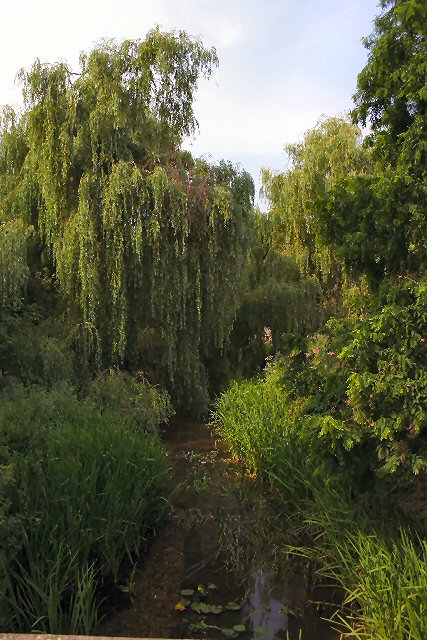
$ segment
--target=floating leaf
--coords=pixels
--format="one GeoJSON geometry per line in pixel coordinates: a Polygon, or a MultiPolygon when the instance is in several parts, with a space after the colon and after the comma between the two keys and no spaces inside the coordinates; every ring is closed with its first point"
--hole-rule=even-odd
{"type": "Polygon", "coordinates": [[[202,603],[198,602],[193,602],[191,605],[191,609],[199,613],[201,612],[201,608],[200,608],[202,603]]]}
{"type": "Polygon", "coordinates": [[[236,631],[233,630],[235,629],[226,628],[221,629],[222,634],[228,638],[236,638],[238,635],[236,631]]]}
{"type": "Polygon", "coordinates": [[[180,593],[185,596],[190,596],[194,594],[194,589],[182,589],[180,593]]]}
{"type": "Polygon", "coordinates": [[[220,614],[223,610],[223,607],[220,605],[212,605],[210,606],[211,612],[212,614],[216,615],[220,614]]]}
{"type": "Polygon", "coordinates": [[[200,612],[206,614],[211,613],[211,606],[203,602],[201,602],[200,605],[200,612]]]}
{"type": "Polygon", "coordinates": [[[255,626],[254,628],[254,632],[260,634],[264,634],[268,632],[268,629],[264,627],[260,626],[255,626]]]}
{"type": "Polygon", "coordinates": [[[244,632],[246,629],[245,625],[241,624],[238,624],[233,626],[233,630],[239,633],[244,632]]]}
{"type": "Polygon", "coordinates": [[[241,609],[241,605],[235,602],[230,602],[224,607],[229,610],[236,611],[241,609]]]}

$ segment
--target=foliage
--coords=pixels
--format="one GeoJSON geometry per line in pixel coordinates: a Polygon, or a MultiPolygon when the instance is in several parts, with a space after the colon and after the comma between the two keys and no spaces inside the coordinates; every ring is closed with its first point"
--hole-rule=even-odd
{"type": "Polygon", "coordinates": [[[330,445],[304,416],[305,407],[295,402],[283,384],[282,364],[269,365],[261,380],[235,384],[217,401],[215,418],[220,432],[229,444],[233,453],[251,470],[256,470],[260,482],[269,482],[276,496],[275,501],[281,524],[288,532],[289,539],[297,537],[300,546],[289,543],[281,552],[305,557],[314,564],[318,577],[332,579],[345,589],[344,613],[337,611],[332,618],[333,625],[346,637],[373,639],[394,637],[399,638],[424,638],[426,631],[426,617],[427,593],[425,580],[427,562],[425,541],[418,539],[408,527],[399,531],[399,519],[385,497],[386,487],[382,480],[368,486],[360,484],[360,475],[353,468],[357,463],[354,458],[343,467],[331,453],[330,445]]]}
{"type": "Polygon", "coordinates": [[[250,250],[247,287],[242,296],[231,336],[229,357],[234,366],[234,378],[236,378],[236,364],[238,363],[244,374],[249,375],[260,366],[268,352],[282,349],[282,334],[292,332],[303,334],[314,331],[319,327],[323,318],[322,293],[317,278],[304,276],[296,262],[286,251],[275,247],[273,239],[276,229],[274,217],[256,212],[254,219],[252,241],[250,250]]]}
{"type": "Polygon", "coordinates": [[[416,266],[411,256],[411,240],[408,234],[407,216],[405,212],[404,194],[399,183],[395,181],[393,176],[377,168],[376,175],[359,175],[345,178],[329,191],[329,195],[318,203],[318,234],[330,247],[339,263],[345,266],[347,272],[353,280],[366,275],[374,288],[378,286],[384,276],[404,273],[416,266]]]}
{"type": "Polygon", "coordinates": [[[40,384],[48,388],[61,381],[73,384],[82,383],[88,376],[87,367],[82,366],[78,367],[76,354],[68,334],[70,323],[64,318],[60,319],[51,311],[50,318],[45,308],[38,304],[27,304],[12,312],[7,309],[0,312],[0,387],[7,386],[16,382],[20,382],[27,385],[40,384]]]}
{"type": "Polygon", "coordinates": [[[102,368],[114,365],[147,372],[152,380],[168,387],[178,404],[198,410],[207,406],[206,374],[203,362],[211,350],[225,348],[243,284],[253,186],[250,176],[222,161],[217,167],[192,159],[191,155],[178,149],[182,138],[196,128],[192,102],[199,75],[209,76],[217,61],[216,54],[182,32],[166,34],[157,29],[150,32],[145,40],[103,44],[81,58],[81,72],[75,75],[64,62],[49,67],[37,61],[29,72],[21,72],[26,108],[22,118],[11,116],[1,134],[0,193],[4,210],[2,216],[34,227],[42,246],[35,258],[37,265],[47,262],[69,307],[77,303],[81,315],[76,328],[82,363],[89,361],[102,368]]]}
{"type": "Polygon", "coordinates": [[[369,152],[363,148],[360,129],[344,118],[322,118],[316,126],[305,134],[302,142],[284,146],[290,160],[290,168],[282,173],[274,173],[267,169],[263,169],[263,193],[269,204],[269,215],[273,223],[272,245],[290,254],[296,261],[303,273],[317,276],[326,292],[333,290],[342,278],[341,267],[329,243],[325,242],[318,228],[319,203],[328,197],[330,191],[346,177],[368,173],[370,167],[369,152]]]}
{"type": "Polygon", "coordinates": [[[233,454],[243,462],[251,472],[269,473],[273,476],[286,478],[288,482],[292,483],[295,491],[301,486],[301,477],[315,477],[321,474],[323,478],[330,477],[332,482],[338,472],[338,464],[325,445],[317,436],[316,432],[301,419],[302,407],[300,403],[294,402],[281,381],[282,373],[277,363],[272,364],[268,361],[265,372],[259,379],[233,383],[229,389],[216,400],[214,419],[220,434],[224,437],[233,454]]]}
{"type": "Polygon", "coordinates": [[[401,640],[408,638],[422,640],[427,634],[427,625],[425,613],[427,605],[427,544],[425,540],[414,539],[403,529],[399,535],[393,537],[381,536],[357,530],[343,537],[341,532],[338,536],[329,535],[329,539],[324,546],[317,549],[317,558],[322,554],[322,572],[342,584],[347,591],[345,605],[353,608],[353,614],[341,621],[348,637],[385,640],[391,637],[401,640]]]}
{"type": "Polygon", "coordinates": [[[363,265],[365,273],[371,273],[373,257],[379,261],[383,273],[392,274],[426,269],[426,251],[423,239],[426,233],[425,212],[427,203],[427,103],[426,65],[427,49],[427,9],[424,0],[382,0],[381,5],[383,12],[376,18],[374,33],[364,41],[369,52],[368,63],[359,75],[353,118],[363,125],[369,122],[372,133],[368,139],[376,164],[373,184],[354,185],[350,180],[350,191],[354,196],[357,215],[353,213],[346,229],[360,245],[366,245],[364,252],[367,259],[363,265]],[[368,221],[375,210],[373,225],[368,221]],[[373,192],[370,200],[366,195],[369,189],[373,192]]]}
{"type": "Polygon", "coordinates": [[[159,425],[166,422],[174,413],[169,396],[166,392],[151,385],[141,376],[132,376],[125,372],[111,369],[101,374],[90,383],[87,396],[95,401],[98,406],[114,413],[120,414],[122,420],[128,422],[131,426],[152,432],[156,431],[159,425]]]}
{"type": "Polygon", "coordinates": [[[376,19],[373,34],[365,39],[364,43],[369,52],[368,62],[358,77],[358,85],[355,97],[356,107],[352,115],[363,123],[370,122],[377,155],[384,154],[387,161],[393,164],[404,161],[407,171],[409,162],[413,169],[419,168],[425,171],[426,149],[425,150],[427,91],[425,73],[425,63],[427,52],[427,8],[423,0],[382,0],[380,4],[383,11],[376,19]]]}
{"type": "Polygon", "coordinates": [[[124,557],[132,558],[139,550],[149,530],[158,519],[163,507],[161,496],[167,472],[165,454],[157,438],[136,428],[124,417],[109,410],[100,411],[92,401],[79,401],[69,388],[57,385],[49,393],[39,388],[27,389],[16,384],[8,391],[3,392],[0,413],[0,445],[2,469],[10,470],[10,480],[2,484],[0,524],[8,526],[7,537],[2,539],[1,564],[5,577],[1,602],[2,626],[5,630],[38,631],[57,633],[90,633],[96,623],[97,597],[96,587],[108,574],[116,579],[124,557]]]}
{"type": "Polygon", "coordinates": [[[427,329],[426,282],[402,279],[397,282],[384,282],[378,294],[368,295],[367,290],[354,289],[346,301],[348,314],[341,318],[330,319],[324,331],[309,339],[290,338],[282,361],[279,365],[284,392],[294,402],[303,403],[302,421],[308,424],[328,445],[328,449],[344,463],[371,471],[395,472],[399,467],[402,472],[417,473],[426,469],[426,412],[425,333],[427,329]]]}
{"type": "Polygon", "coordinates": [[[427,466],[426,287],[427,100],[426,85],[427,5],[420,0],[383,0],[373,35],[364,41],[369,51],[368,63],[359,78],[353,121],[364,126],[369,120],[372,131],[363,145],[357,127],[338,119],[321,122],[300,144],[289,148],[292,168],[281,174],[264,173],[264,192],[269,200],[273,231],[269,244],[284,255],[292,255],[304,272],[318,275],[329,304],[339,301],[336,313],[315,336],[287,333],[281,339],[281,354],[260,379],[233,385],[216,403],[216,421],[235,455],[280,493],[293,530],[308,547],[289,546],[282,551],[310,558],[320,573],[340,583],[346,591],[346,617],[334,617],[345,638],[422,638],[426,636],[427,585],[425,531],[425,482],[427,466]],[[399,485],[405,487],[403,502],[409,498],[408,487],[418,484],[424,489],[415,522],[402,521],[396,499],[399,485]]]}

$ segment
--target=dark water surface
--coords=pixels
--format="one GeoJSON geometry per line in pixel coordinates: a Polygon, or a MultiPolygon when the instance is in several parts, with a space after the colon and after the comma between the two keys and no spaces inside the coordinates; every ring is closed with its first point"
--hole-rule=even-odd
{"type": "Polygon", "coordinates": [[[165,638],[217,638],[234,637],[240,640],[271,640],[278,638],[293,640],[338,640],[339,636],[322,618],[328,610],[311,603],[309,599],[321,601],[335,595],[310,591],[303,570],[288,566],[277,566],[273,551],[276,543],[271,525],[247,500],[247,487],[255,481],[243,477],[242,470],[206,424],[186,421],[175,421],[161,432],[168,451],[171,468],[170,487],[180,486],[172,497],[168,514],[129,581],[118,588],[116,611],[110,609],[108,617],[97,630],[99,635],[165,638]],[[192,610],[191,603],[200,608],[217,605],[216,613],[192,610]],[[233,634],[232,629],[236,625],[245,625],[245,631],[233,634]],[[180,595],[184,589],[194,589],[194,595],[180,595]],[[177,610],[176,605],[182,600],[183,611],[177,610]]]}

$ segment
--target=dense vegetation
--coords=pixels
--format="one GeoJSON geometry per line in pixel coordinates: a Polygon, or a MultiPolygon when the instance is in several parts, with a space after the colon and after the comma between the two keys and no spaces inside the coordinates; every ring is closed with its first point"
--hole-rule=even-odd
{"type": "Polygon", "coordinates": [[[161,498],[167,473],[166,459],[160,443],[154,434],[142,433],[133,418],[116,409],[99,407],[92,399],[79,400],[69,387],[55,386],[49,391],[39,388],[26,389],[20,385],[15,385],[3,394],[0,415],[0,433],[2,480],[0,488],[1,529],[0,558],[2,592],[0,596],[0,627],[10,630],[92,633],[98,620],[98,602],[97,589],[108,576],[117,580],[123,558],[135,558],[149,530],[159,519],[163,506],[161,498]]]}
{"type": "Polygon", "coordinates": [[[96,626],[102,586],[118,579],[125,557],[132,563],[161,514],[165,500],[166,456],[155,432],[173,413],[171,395],[175,408],[200,412],[208,407],[208,367],[226,347],[246,280],[244,270],[252,229],[253,182],[249,175],[225,162],[212,166],[181,150],[181,140],[197,126],[191,106],[199,75],[209,76],[217,60],[216,53],[183,33],[162,33],[156,28],[142,41],[104,44],[81,56],[78,74],[63,63],[48,66],[37,61],[30,70],[20,72],[25,104],[22,114],[3,109],[0,134],[0,571],[0,628],[4,630],[91,633],[96,626]]]}
{"type": "Polygon", "coordinates": [[[271,206],[265,223],[271,227],[272,247],[295,259],[302,274],[317,278],[324,295],[325,323],[314,333],[291,330],[282,336],[279,354],[274,348],[259,379],[236,383],[217,401],[216,420],[231,449],[251,470],[280,491],[289,526],[300,533],[300,545],[293,539],[283,551],[310,557],[317,572],[341,583],[346,593],[345,616],[334,619],[346,638],[426,638],[427,586],[426,582],[427,396],[427,282],[425,245],[427,200],[427,5],[415,0],[385,0],[372,36],[364,41],[369,51],[368,63],[359,76],[352,121],[325,118],[296,145],[289,146],[290,169],[282,174],[264,170],[264,193],[271,206]],[[370,135],[362,141],[357,125],[370,124],[370,135]]]}
{"type": "Polygon", "coordinates": [[[117,580],[126,557],[132,564],[163,511],[167,462],[156,431],[176,410],[200,415],[231,377],[236,380],[216,401],[216,422],[233,453],[276,495],[293,537],[281,552],[306,556],[319,576],[329,576],[344,587],[347,606],[335,622],[347,637],[426,640],[427,632],[426,536],[427,516],[427,223],[427,7],[424,0],[382,0],[373,35],[364,40],[370,56],[359,76],[352,118],[324,118],[298,143],[286,146],[290,165],[285,173],[264,169],[262,193],[270,207],[266,215],[253,209],[253,181],[246,172],[223,161],[215,166],[182,150],[182,140],[197,128],[192,101],[200,75],[208,78],[217,62],[216,52],[184,33],[149,32],[145,40],[104,44],[81,56],[78,73],[63,63],[48,66],[37,61],[29,71],[21,71],[25,107],[21,113],[3,109],[0,132],[0,630],[90,633],[96,628],[102,586],[117,580]],[[371,131],[364,139],[361,127],[369,123],[371,131]]]}
{"type": "Polygon", "coordinates": [[[209,75],[217,60],[215,50],[208,50],[185,34],[164,34],[154,29],[144,41],[126,41],[120,45],[106,44],[81,57],[81,71],[76,75],[64,63],[49,66],[36,62],[29,72],[21,72],[26,108],[20,118],[10,110],[4,110],[0,159],[1,234],[6,250],[0,299],[9,304],[21,298],[24,281],[45,267],[70,315],[66,334],[79,352],[77,366],[102,369],[114,365],[134,370],[144,369],[153,383],[161,383],[184,409],[203,410],[207,405],[207,373],[203,362],[226,345],[244,281],[243,269],[247,254],[253,183],[249,175],[224,162],[213,167],[180,150],[181,139],[196,128],[191,99],[200,74],[209,75]]]}

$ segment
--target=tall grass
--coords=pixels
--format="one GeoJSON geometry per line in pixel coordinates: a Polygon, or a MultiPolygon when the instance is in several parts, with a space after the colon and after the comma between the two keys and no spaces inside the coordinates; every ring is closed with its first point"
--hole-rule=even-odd
{"type": "Polygon", "coordinates": [[[217,400],[214,419],[220,432],[236,455],[263,480],[272,483],[279,491],[288,513],[298,513],[298,533],[302,546],[286,546],[282,552],[303,555],[312,561],[320,578],[332,579],[344,587],[347,613],[345,617],[336,614],[333,621],[344,637],[375,640],[425,640],[427,636],[427,543],[402,522],[398,515],[383,497],[380,486],[372,485],[368,491],[354,483],[354,472],[338,463],[310,422],[304,418],[303,406],[292,403],[281,383],[280,372],[273,368],[270,373],[259,380],[236,383],[217,400]]]}
{"type": "Polygon", "coordinates": [[[51,391],[15,389],[9,398],[4,396],[0,411],[0,441],[14,471],[14,482],[7,492],[7,515],[16,521],[21,541],[14,553],[2,555],[5,578],[4,605],[7,611],[5,630],[32,631],[59,633],[91,633],[97,625],[97,584],[107,576],[117,579],[124,558],[137,554],[149,531],[160,517],[164,504],[162,493],[167,472],[166,458],[161,444],[156,436],[132,427],[130,422],[119,414],[99,409],[92,401],[79,401],[70,389],[59,387],[51,391]]]}

